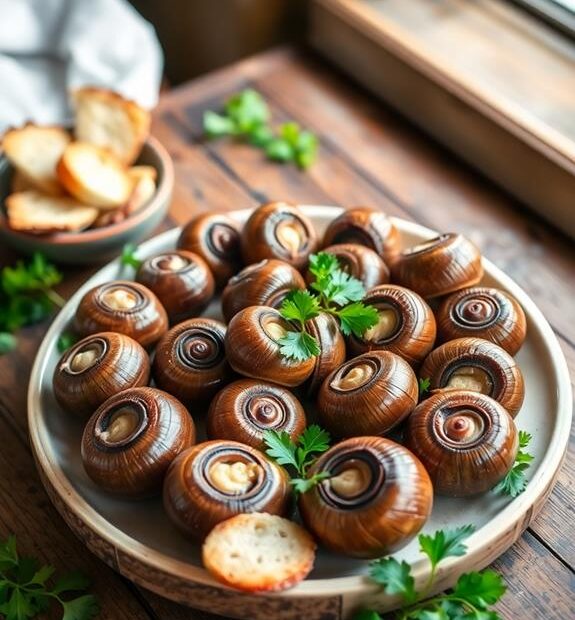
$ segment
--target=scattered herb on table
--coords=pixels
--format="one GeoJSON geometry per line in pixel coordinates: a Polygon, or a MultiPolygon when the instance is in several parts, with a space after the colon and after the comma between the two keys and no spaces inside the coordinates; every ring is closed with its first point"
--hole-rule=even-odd
{"type": "Polygon", "coordinates": [[[138,249],[137,245],[130,243],[123,246],[122,253],[120,258],[120,262],[122,266],[127,266],[132,267],[137,270],[142,264],[142,260],[137,258],[136,253],[138,249]]]}
{"type": "Polygon", "coordinates": [[[307,472],[309,468],[320,454],[329,449],[330,437],[329,433],[317,425],[310,425],[299,437],[295,443],[286,431],[279,432],[270,430],[264,431],[264,441],[267,447],[266,454],[272,458],[279,464],[288,468],[290,472],[295,474],[290,481],[296,493],[305,493],[330,475],[328,472],[320,472],[309,477],[307,472]]]}
{"type": "Polygon", "coordinates": [[[55,307],[60,308],[65,304],[65,300],[52,288],[61,282],[62,275],[54,265],[50,264],[42,254],[36,252],[28,262],[18,261],[14,267],[6,266],[0,271],[0,354],[4,354],[15,348],[17,343],[15,333],[22,327],[42,321],[52,313],[55,307]]]}
{"type": "Polygon", "coordinates": [[[531,454],[525,451],[532,439],[532,435],[524,431],[519,431],[519,450],[512,468],[501,482],[494,487],[493,491],[504,495],[508,495],[515,498],[525,490],[527,483],[525,472],[529,467],[534,458],[531,454]]]}
{"type": "MultiPolygon", "coordinates": [[[[500,616],[490,607],[496,603],[505,592],[506,587],[500,575],[492,570],[487,570],[462,574],[453,589],[433,597],[428,597],[435,580],[438,564],[448,557],[463,556],[468,549],[463,541],[474,531],[474,526],[468,525],[456,529],[440,530],[431,535],[419,534],[420,551],[427,556],[431,564],[431,571],[429,579],[421,592],[416,591],[410,565],[404,561],[400,562],[391,556],[371,562],[369,574],[371,579],[382,587],[387,594],[398,595],[402,598],[402,607],[388,616],[398,620],[500,620],[500,616]]],[[[381,616],[374,610],[363,610],[354,615],[354,620],[380,620],[381,616]]]]}
{"type": "Polygon", "coordinates": [[[19,556],[16,545],[16,538],[12,536],[0,545],[0,614],[7,620],[24,620],[39,617],[44,617],[52,603],[58,603],[62,609],[62,620],[89,620],[97,615],[99,610],[95,597],[89,593],[73,598],[69,598],[71,593],[85,591],[89,584],[88,580],[79,573],[70,573],[57,579],[54,578],[55,568],[48,565],[40,566],[35,558],[19,556]]]}
{"type": "Polygon", "coordinates": [[[291,162],[302,169],[306,169],[313,164],[317,155],[318,141],[316,136],[309,131],[302,129],[296,122],[288,122],[279,126],[279,131],[275,132],[269,125],[270,115],[268,106],[262,96],[256,91],[252,89],[246,89],[234,95],[226,102],[223,115],[212,111],[205,111],[203,119],[204,132],[208,138],[219,138],[229,136],[244,140],[256,147],[263,149],[268,159],[280,162],[291,162]]]}

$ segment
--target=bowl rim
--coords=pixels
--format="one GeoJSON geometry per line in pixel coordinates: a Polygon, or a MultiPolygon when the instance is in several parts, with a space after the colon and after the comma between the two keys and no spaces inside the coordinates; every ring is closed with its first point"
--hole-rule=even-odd
{"type": "Polygon", "coordinates": [[[173,162],[167,150],[158,139],[150,135],[144,143],[152,149],[159,158],[159,166],[152,166],[157,168],[161,179],[154,194],[143,207],[120,222],[98,228],[88,229],[77,232],[61,232],[44,235],[36,235],[12,229],[8,226],[2,226],[2,233],[17,238],[28,241],[36,240],[45,244],[64,245],[82,244],[95,242],[124,233],[143,222],[169,199],[173,188],[175,179],[173,162]]]}

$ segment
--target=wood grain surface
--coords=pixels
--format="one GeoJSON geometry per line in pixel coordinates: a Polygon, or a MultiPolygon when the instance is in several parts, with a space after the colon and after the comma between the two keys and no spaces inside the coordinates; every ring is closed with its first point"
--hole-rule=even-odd
{"type": "MultiPolygon", "coordinates": [[[[392,214],[441,230],[463,232],[478,243],[485,255],[517,281],[542,309],[558,336],[574,378],[575,373],[575,249],[571,242],[469,169],[321,61],[309,55],[282,49],[255,57],[199,79],[164,95],[154,115],[153,133],[165,144],[175,162],[176,186],[171,210],[161,230],[182,224],[197,212],[251,207],[270,199],[285,199],[308,204],[375,205],[392,214]],[[319,134],[321,145],[319,160],[307,173],[266,161],[257,149],[227,141],[205,142],[201,135],[201,115],[206,108],[217,108],[232,93],[250,84],[267,97],[276,121],[292,118],[319,134]]],[[[26,424],[26,387],[36,351],[47,327],[46,323],[21,331],[18,350],[0,359],[0,433],[4,441],[0,457],[0,538],[16,533],[21,550],[54,564],[59,571],[76,567],[89,575],[102,608],[100,619],[217,620],[217,616],[180,606],[133,586],[95,558],[75,539],[48,500],[36,473],[28,444],[26,424]]],[[[569,455],[548,502],[522,539],[492,565],[503,574],[509,590],[497,608],[505,619],[575,618],[574,591],[575,538],[573,534],[575,494],[574,435],[572,431],[569,455]]],[[[67,269],[59,293],[68,297],[95,269],[67,269]]],[[[17,256],[0,247],[0,265],[10,264],[17,256]]]]}

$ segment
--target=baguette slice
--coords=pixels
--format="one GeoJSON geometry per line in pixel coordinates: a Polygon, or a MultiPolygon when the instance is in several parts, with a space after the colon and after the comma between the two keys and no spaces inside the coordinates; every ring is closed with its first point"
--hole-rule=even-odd
{"type": "Polygon", "coordinates": [[[123,165],[113,154],[106,150],[90,144],[81,142],[71,142],[64,152],[57,166],[58,179],[69,193],[83,203],[99,207],[103,209],[113,209],[123,205],[127,202],[133,190],[134,182],[123,165]]]}
{"type": "Polygon", "coordinates": [[[32,124],[28,124],[20,128],[8,130],[4,135],[2,143],[6,156],[20,174],[36,188],[53,195],[58,195],[63,193],[57,178],[56,169],[58,162],[71,139],[69,134],[64,128],[53,126],[47,126],[43,127],[32,124]]]}
{"type": "Polygon", "coordinates": [[[98,88],[87,87],[74,91],[72,95],[75,108],[75,134],[78,140],[90,143],[100,147],[106,148],[112,152],[126,165],[132,164],[137,158],[150,130],[151,116],[149,111],[144,109],[133,101],[125,99],[121,95],[109,90],[98,88]]]}
{"type": "Polygon", "coordinates": [[[307,576],[313,567],[316,545],[307,531],[295,523],[281,517],[264,513],[238,514],[217,525],[206,538],[202,550],[203,563],[207,570],[222,583],[245,592],[267,592],[283,590],[292,587],[307,576]]]}
{"type": "Polygon", "coordinates": [[[45,234],[57,232],[78,232],[90,226],[96,219],[99,213],[97,208],[80,203],[71,198],[63,196],[51,196],[35,191],[25,191],[12,194],[6,198],[5,204],[9,228],[20,231],[37,234],[45,234]]]}
{"type": "Polygon", "coordinates": [[[10,185],[11,193],[13,193],[37,189],[31,181],[23,174],[17,169],[14,169],[10,185]]]}

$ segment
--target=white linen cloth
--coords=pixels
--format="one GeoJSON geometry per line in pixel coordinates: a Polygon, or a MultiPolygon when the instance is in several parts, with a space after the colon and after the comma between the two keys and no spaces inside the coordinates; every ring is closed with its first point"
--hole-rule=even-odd
{"type": "Polygon", "coordinates": [[[76,87],[92,85],[111,88],[149,108],[153,107],[157,101],[163,66],[163,55],[153,27],[140,16],[135,9],[124,0],[0,0],[0,134],[9,126],[18,126],[29,120],[42,124],[64,122],[70,119],[69,91],[76,87]]]}

